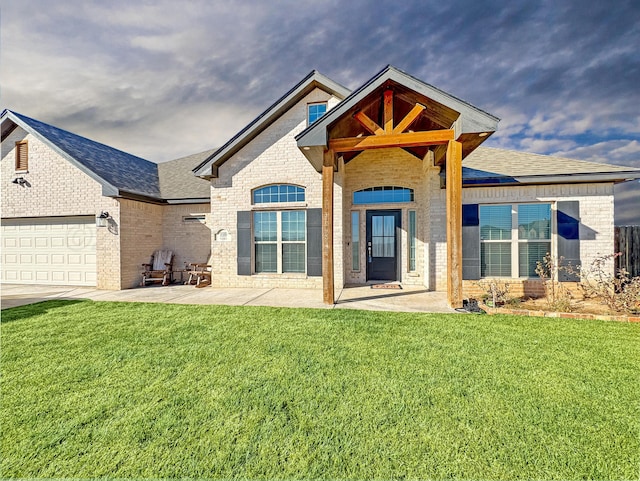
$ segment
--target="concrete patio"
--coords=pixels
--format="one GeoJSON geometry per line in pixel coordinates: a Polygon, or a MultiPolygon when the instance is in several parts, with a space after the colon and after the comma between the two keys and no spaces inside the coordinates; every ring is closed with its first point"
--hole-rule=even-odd
{"type": "Polygon", "coordinates": [[[456,311],[448,307],[445,292],[431,292],[421,288],[407,287],[400,289],[373,289],[369,286],[346,287],[336,292],[337,302],[332,307],[322,303],[322,289],[300,289],[266,288],[262,289],[244,288],[218,288],[208,287],[197,289],[193,286],[182,285],[154,286],[117,291],[101,290],[89,287],[41,286],[17,284],[1,284],[1,308],[4,309],[54,299],[86,299],[99,301],[149,302],[184,304],[241,305],[254,306],[354,309],[382,311],[451,313],[456,311]]]}

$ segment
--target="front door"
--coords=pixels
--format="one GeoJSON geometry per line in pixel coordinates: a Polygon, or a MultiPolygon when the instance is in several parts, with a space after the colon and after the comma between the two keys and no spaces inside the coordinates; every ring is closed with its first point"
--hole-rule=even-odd
{"type": "Polygon", "coordinates": [[[377,280],[394,281],[398,280],[398,234],[400,226],[400,210],[376,210],[374,211],[367,211],[366,221],[367,261],[367,281],[372,280],[377,280]]]}

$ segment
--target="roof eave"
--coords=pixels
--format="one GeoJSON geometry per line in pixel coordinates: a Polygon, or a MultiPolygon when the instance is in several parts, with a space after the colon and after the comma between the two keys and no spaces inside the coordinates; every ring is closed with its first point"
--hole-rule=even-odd
{"type": "Polygon", "coordinates": [[[621,172],[599,173],[565,174],[543,175],[521,176],[502,176],[479,178],[463,179],[463,187],[513,186],[524,185],[558,184],[581,183],[601,183],[606,182],[621,183],[640,179],[640,171],[625,171],[621,172]]]}
{"type": "Polygon", "coordinates": [[[191,198],[169,199],[165,199],[166,203],[171,205],[184,204],[196,204],[211,203],[211,197],[204,197],[202,198],[191,198]]]}
{"type": "Polygon", "coordinates": [[[115,186],[96,174],[93,170],[89,169],[81,163],[77,161],[71,156],[53,143],[15,115],[10,110],[5,110],[2,122],[6,121],[8,119],[15,124],[19,126],[42,142],[63,158],[101,185],[103,194],[102,195],[109,197],[116,197],[121,195],[120,190],[115,186]]]}

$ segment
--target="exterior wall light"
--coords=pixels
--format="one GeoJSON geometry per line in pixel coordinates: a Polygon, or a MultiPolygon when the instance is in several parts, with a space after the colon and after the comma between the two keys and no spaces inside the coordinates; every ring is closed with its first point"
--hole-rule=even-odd
{"type": "Polygon", "coordinates": [[[13,179],[12,182],[13,183],[17,185],[24,186],[26,183],[27,185],[27,180],[23,177],[17,177],[13,179]]]}
{"type": "Polygon", "coordinates": [[[99,227],[107,227],[108,223],[108,220],[110,217],[109,213],[105,211],[102,211],[99,216],[96,217],[96,226],[99,227]]]}

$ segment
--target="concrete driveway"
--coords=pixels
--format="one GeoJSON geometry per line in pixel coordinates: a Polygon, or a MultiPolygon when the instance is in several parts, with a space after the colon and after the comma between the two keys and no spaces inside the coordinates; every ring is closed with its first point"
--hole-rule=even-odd
{"type": "Polygon", "coordinates": [[[198,289],[193,286],[178,285],[162,286],[153,286],[117,291],[110,291],[87,287],[39,286],[16,284],[1,284],[1,305],[3,309],[54,299],[87,299],[99,301],[150,302],[189,304],[246,305],[257,306],[353,309],[359,309],[380,311],[452,313],[456,311],[448,307],[445,292],[430,292],[420,288],[406,287],[399,289],[374,289],[369,286],[347,287],[337,292],[338,298],[335,305],[329,306],[322,303],[322,291],[318,289],[298,289],[266,288],[262,289],[244,288],[219,288],[207,287],[198,289]]]}

